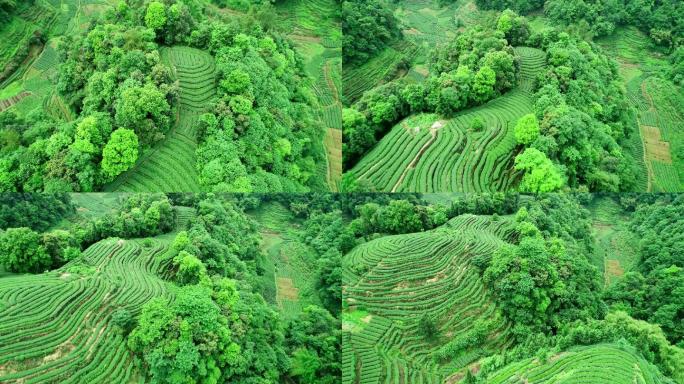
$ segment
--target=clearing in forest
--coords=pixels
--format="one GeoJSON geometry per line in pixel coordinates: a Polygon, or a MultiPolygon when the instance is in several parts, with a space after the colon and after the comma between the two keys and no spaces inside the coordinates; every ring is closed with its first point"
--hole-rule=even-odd
{"type": "Polygon", "coordinates": [[[452,374],[492,351],[498,351],[510,344],[509,327],[490,298],[477,270],[471,264],[472,257],[493,253],[508,241],[513,229],[512,222],[507,218],[493,219],[485,216],[463,215],[453,219],[443,226],[428,232],[382,237],[360,245],[343,258],[343,383],[441,383],[452,374]],[[478,322],[491,321],[485,343],[477,348],[457,352],[447,360],[435,359],[434,353],[457,336],[468,333],[478,322]],[[419,333],[418,321],[426,313],[433,319],[438,329],[436,340],[428,341],[419,333]]]}
{"type": "Polygon", "coordinates": [[[215,82],[215,66],[213,57],[204,51],[187,47],[174,47],[161,49],[162,60],[171,67],[180,87],[179,101],[175,107],[175,123],[166,138],[144,153],[132,169],[118,176],[118,178],[104,189],[108,191],[151,192],[164,191],[185,192],[198,192],[200,188],[196,169],[195,150],[197,146],[194,128],[199,117],[216,93],[215,82]]]}
{"type": "Polygon", "coordinates": [[[289,36],[294,43],[295,48],[304,60],[305,71],[310,77],[309,85],[319,103],[313,108],[326,130],[323,143],[326,155],[326,164],[321,164],[320,169],[321,177],[325,177],[330,190],[337,191],[342,172],[342,133],[341,74],[342,70],[340,21],[336,17],[339,4],[334,0],[290,0],[277,3],[277,7],[281,26],[289,31],[289,36]]]}

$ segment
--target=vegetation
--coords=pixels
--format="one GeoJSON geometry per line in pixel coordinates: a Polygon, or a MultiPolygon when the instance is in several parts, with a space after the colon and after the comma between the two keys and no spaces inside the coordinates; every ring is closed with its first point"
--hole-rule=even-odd
{"type": "Polygon", "coordinates": [[[665,46],[675,45],[679,7],[669,2],[649,6],[640,22],[633,22],[641,2],[615,2],[605,7],[597,1],[481,1],[475,1],[480,10],[455,2],[395,2],[390,5],[403,32],[363,64],[351,63],[348,70],[351,90],[343,117],[346,184],[351,190],[436,192],[453,191],[499,191],[544,192],[562,190],[618,192],[623,191],[679,191],[681,165],[674,148],[681,139],[668,128],[671,121],[680,121],[675,105],[679,105],[679,89],[667,80],[677,64],[662,59],[663,47],[594,44],[591,39],[620,32],[618,25],[636,25],[665,46]],[[635,58],[650,63],[658,62],[657,69],[643,65],[637,71],[633,65],[635,58]],[[491,94],[488,88],[491,73],[484,66],[494,70],[496,80],[491,94]],[[532,179],[552,179],[543,187],[532,179]],[[375,67],[385,70],[380,78],[373,75],[375,67]],[[648,91],[658,77],[659,91],[648,91]],[[543,8],[544,14],[520,15],[543,8]],[[475,45],[467,43],[468,36],[477,36],[475,45]],[[635,83],[647,79],[646,68],[653,82],[635,83]],[[466,65],[471,71],[471,82],[465,70],[466,65]],[[361,88],[359,78],[368,80],[361,88]],[[590,29],[602,29],[593,33],[585,33],[590,29]]]}
{"type": "MultiPolygon", "coordinates": [[[[280,228],[306,227],[306,235],[292,239],[302,246],[301,263],[292,256],[290,291],[278,292],[301,306],[291,307],[268,295],[269,286],[283,287],[280,275],[268,274],[265,230],[271,223],[258,220],[269,216],[270,196],[223,196],[186,194],[162,195],[65,195],[40,197],[27,194],[13,196],[17,212],[7,213],[7,228],[0,234],[3,274],[0,280],[2,322],[0,337],[8,341],[0,351],[1,381],[31,380],[44,381],[79,381],[121,383],[133,381],[250,383],[263,382],[314,383],[339,383],[341,375],[340,356],[340,284],[330,263],[339,265],[340,256],[325,252],[316,244],[326,244],[333,228],[345,228],[344,222],[315,219],[329,213],[306,208],[300,201],[326,201],[331,195],[279,196],[279,200],[291,207],[293,214],[273,219],[280,228]],[[64,213],[57,227],[42,233],[18,226],[11,219],[21,212],[40,217],[37,207],[48,202],[76,208],[64,213]],[[311,290],[295,288],[309,286],[311,290]]],[[[36,218],[19,223],[42,223],[36,218]]]]}
{"type": "Polygon", "coordinates": [[[683,352],[677,331],[669,327],[677,322],[677,295],[658,297],[678,285],[675,278],[655,289],[657,283],[633,276],[652,260],[670,275],[677,272],[674,234],[661,241],[655,239],[665,225],[677,230],[672,220],[679,215],[680,198],[666,195],[591,195],[547,194],[536,196],[496,195],[422,195],[423,199],[407,198],[384,200],[377,195],[375,200],[356,206],[360,216],[351,221],[359,244],[343,257],[343,382],[398,383],[408,377],[417,382],[442,382],[495,383],[570,379],[585,382],[631,382],[636,377],[650,383],[680,383],[683,352]],[[380,215],[368,216],[368,211],[382,211],[398,205],[408,207],[401,211],[404,222],[411,223],[412,212],[441,212],[442,220],[397,233],[380,215]],[[627,220],[626,234],[612,239],[612,249],[600,248],[598,232],[607,223],[627,220]],[[637,254],[619,256],[626,264],[615,266],[615,255],[628,241],[639,238],[644,240],[637,254]],[[615,276],[616,267],[628,268],[631,262],[634,270],[615,276]],[[604,269],[597,268],[596,262],[607,265],[604,269]]]}
{"type": "MultiPolygon", "coordinates": [[[[318,165],[326,161],[325,139],[329,147],[340,147],[332,142],[339,134],[326,139],[326,128],[334,126],[317,115],[318,102],[310,86],[318,74],[308,70],[302,57],[308,54],[283,28],[275,28],[266,15],[279,18],[282,11],[268,2],[250,5],[236,17],[204,0],[174,1],[129,0],[115,4],[87,5],[88,23],[79,22],[81,8],[69,1],[64,7],[41,0],[16,8],[18,16],[36,9],[46,9],[45,19],[56,15],[76,24],[69,34],[50,23],[43,26],[40,46],[31,43],[32,55],[41,57],[13,69],[13,80],[0,85],[0,129],[3,135],[0,174],[3,191],[143,191],[296,192],[336,188],[339,169],[321,169],[318,165]]],[[[25,20],[10,13],[11,20],[25,20]]],[[[328,115],[334,116],[333,105],[328,115]]]]}

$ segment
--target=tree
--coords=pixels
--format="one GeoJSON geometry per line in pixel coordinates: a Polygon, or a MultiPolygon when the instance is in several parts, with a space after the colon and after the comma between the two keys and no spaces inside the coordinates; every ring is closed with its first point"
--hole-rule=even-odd
{"type": "Polygon", "coordinates": [[[357,64],[361,64],[378,52],[391,40],[402,35],[398,26],[398,21],[385,1],[381,0],[349,0],[342,3],[342,15],[343,55],[345,62],[357,64]]]}
{"type": "Polygon", "coordinates": [[[134,130],[142,144],[146,145],[157,141],[162,138],[170,126],[170,108],[165,95],[153,84],[147,83],[143,86],[139,86],[135,85],[127,87],[122,91],[116,102],[116,112],[115,117],[117,125],[120,127],[134,130]]]}
{"type": "Polygon", "coordinates": [[[128,339],[128,347],[140,356],[154,382],[175,383],[201,382],[206,383],[218,383],[231,376],[233,367],[238,364],[240,357],[240,347],[231,340],[231,333],[227,318],[221,313],[222,309],[212,299],[211,290],[205,287],[195,286],[185,286],[178,289],[175,300],[171,302],[164,298],[156,297],[143,306],[138,325],[131,333],[128,339]]]}
{"type": "Polygon", "coordinates": [[[473,93],[472,95],[474,102],[481,103],[490,99],[494,96],[494,86],[496,83],[496,72],[488,66],[482,66],[475,75],[473,85],[473,93]]]}
{"type": "Polygon", "coordinates": [[[206,268],[202,262],[195,256],[183,250],[173,259],[173,263],[176,268],[176,280],[183,285],[187,285],[198,284],[202,278],[206,277],[206,268]]]}
{"type": "Polygon", "coordinates": [[[341,374],[341,333],[339,321],[332,316],[325,309],[312,305],[304,308],[302,312],[288,327],[286,331],[286,345],[293,359],[293,373],[300,377],[306,383],[333,384],[341,374]]]}
{"type": "Polygon", "coordinates": [[[134,131],[129,129],[120,128],[113,132],[108,143],[105,146],[103,150],[103,157],[101,165],[103,174],[110,180],[133,166],[137,160],[138,156],[138,138],[134,131]]]}
{"type": "Polygon", "coordinates": [[[0,235],[0,262],[9,272],[26,273],[40,273],[52,266],[52,260],[42,243],[40,234],[26,227],[10,228],[0,235]]]}
{"type": "Polygon", "coordinates": [[[134,319],[130,311],[124,308],[119,308],[112,313],[112,324],[124,335],[128,335],[134,327],[135,323],[134,319]]]}
{"type": "Polygon", "coordinates": [[[527,145],[532,143],[540,134],[540,128],[536,116],[533,114],[527,114],[519,119],[514,129],[514,132],[516,140],[519,144],[527,145]]]}
{"type": "Polygon", "coordinates": [[[471,120],[470,125],[471,130],[475,132],[479,132],[483,130],[485,125],[485,123],[482,117],[478,116],[476,116],[471,120]]]}
{"type": "Polygon", "coordinates": [[[152,1],[148,6],[145,16],[145,22],[148,27],[154,30],[158,30],[162,29],[165,25],[167,21],[166,10],[164,4],[156,1],[152,1]]]}
{"type": "Polygon", "coordinates": [[[520,186],[520,190],[524,192],[541,193],[553,192],[561,188],[564,184],[563,176],[560,170],[548,159],[544,153],[535,148],[527,148],[524,152],[515,158],[515,169],[524,171],[523,177],[520,186]]]}
{"type": "Polygon", "coordinates": [[[418,331],[422,336],[428,340],[433,340],[438,334],[438,329],[433,318],[427,313],[424,313],[421,317],[418,324],[418,331]]]}

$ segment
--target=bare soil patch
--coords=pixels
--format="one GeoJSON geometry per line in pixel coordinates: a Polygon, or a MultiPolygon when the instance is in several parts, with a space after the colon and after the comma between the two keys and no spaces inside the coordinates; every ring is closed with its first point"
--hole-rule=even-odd
{"type": "Polygon", "coordinates": [[[293,285],[292,279],[288,278],[280,277],[276,277],[277,287],[277,294],[279,301],[286,299],[294,301],[298,300],[298,289],[293,285]]]}
{"type": "Polygon", "coordinates": [[[662,162],[668,164],[672,164],[672,160],[670,150],[670,143],[662,140],[660,131],[658,127],[645,125],[640,126],[645,146],[646,154],[648,160],[653,160],[662,162]]]}

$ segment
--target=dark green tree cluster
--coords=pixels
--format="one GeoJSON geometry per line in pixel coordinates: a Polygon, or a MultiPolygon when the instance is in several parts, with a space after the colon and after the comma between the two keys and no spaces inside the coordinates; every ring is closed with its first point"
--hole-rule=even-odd
{"type": "Polygon", "coordinates": [[[648,1],[642,0],[621,0],[615,1],[581,0],[564,1],[556,0],[547,0],[545,6],[545,13],[554,20],[566,24],[573,24],[594,36],[602,36],[611,34],[618,25],[635,25],[650,36],[654,42],[672,50],[680,46],[684,40],[684,32],[681,27],[684,16],[684,5],[681,1],[675,0],[648,1]]]}
{"type": "Polygon", "coordinates": [[[141,11],[122,2],[116,9],[105,13],[99,22],[81,34],[66,36],[59,48],[61,61],[57,88],[78,116],[75,122],[64,122],[42,115],[29,117],[26,121],[10,116],[4,118],[4,132],[15,138],[12,143],[5,143],[6,151],[0,169],[0,178],[3,190],[36,191],[93,191],[134,165],[141,151],[163,138],[171,126],[171,106],[176,94],[169,68],[161,63],[155,30],[146,26],[139,18],[141,11]]]}
{"type": "Polygon", "coordinates": [[[634,317],[659,325],[672,343],[684,348],[684,240],[681,236],[684,225],[684,200],[679,197],[672,199],[664,195],[658,202],[642,205],[637,209],[632,222],[632,229],[639,239],[638,262],[636,270],[628,272],[606,292],[606,300],[616,308],[624,310],[634,317]]]}
{"type": "Polygon", "coordinates": [[[218,95],[209,113],[202,115],[197,125],[199,145],[197,151],[200,182],[207,190],[241,192],[291,192],[322,188],[320,178],[315,177],[317,163],[325,160],[322,145],[324,130],[312,112],[313,96],[306,87],[300,60],[288,42],[279,36],[271,36],[256,26],[248,28],[235,24],[213,23],[201,23],[192,36],[193,46],[208,50],[215,55],[218,74],[218,95]]]}
{"type": "Polygon", "coordinates": [[[127,197],[120,208],[115,211],[94,219],[88,220],[78,224],[71,230],[83,248],[103,239],[110,237],[133,238],[154,236],[171,231],[175,226],[176,213],[165,194],[136,194],[127,197]]]}
{"type": "Polygon", "coordinates": [[[357,65],[365,62],[374,55],[386,47],[389,42],[400,37],[399,22],[394,15],[393,10],[385,0],[348,0],[342,2],[343,59],[346,64],[357,65]]]}
{"type": "Polygon", "coordinates": [[[7,22],[11,17],[12,12],[13,12],[16,7],[16,0],[0,0],[0,22],[7,22]]]}
{"type": "Polygon", "coordinates": [[[352,107],[343,109],[343,149],[345,170],[351,168],[360,157],[376,144],[377,140],[402,119],[413,113],[426,112],[434,112],[448,117],[463,109],[482,104],[500,95],[515,86],[517,75],[517,65],[513,49],[505,37],[505,33],[491,28],[478,26],[468,29],[443,46],[438,47],[433,51],[430,66],[430,77],[423,83],[411,83],[402,79],[390,82],[365,93],[361,99],[352,107]]]}
{"type": "MultiPolygon", "coordinates": [[[[600,280],[596,268],[590,264],[581,247],[576,247],[574,241],[566,242],[559,237],[559,231],[551,229],[542,230],[534,223],[539,216],[531,215],[523,206],[516,215],[516,231],[518,238],[517,244],[505,246],[491,256],[491,260],[480,258],[474,262],[482,269],[485,283],[490,289],[505,316],[513,323],[513,333],[520,342],[535,333],[555,333],[562,325],[575,320],[590,318],[598,318],[603,315],[605,309],[600,299],[600,280]]],[[[572,211],[563,214],[555,215],[555,219],[572,218],[572,211]]],[[[575,208],[570,204],[565,204],[558,209],[569,210],[575,208]]],[[[565,222],[564,226],[571,227],[576,222],[565,222]]]]}
{"type": "Polygon", "coordinates": [[[376,233],[393,234],[398,234],[425,231],[444,224],[448,220],[446,208],[440,205],[429,205],[415,204],[407,200],[392,200],[386,205],[382,205],[372,202],[357,207],[358,216],[351,223],[352,230],[359,236],[367,235],[376,233]]]}
{"type": "Polygon", "coordinates": [[[19,273],[40,273],[62,264],[80,255],[80,250],[76,239],[66,230],[55,230],[42,234],[25,227],[16,227],[0,232],[0,263],[7,271],[19,273]]]}
{"type": "Polygon", "coordinates": [[[566,33],[553,29],[547,29],[529,37],[528,43],[544,50],[547,56],[547,65],[537,79],[535,110],[539,133],[532,119],[518,122],[515,133],[526,150],[516,158],[516,168],[524,171],[521,189],[531,192],[548,192],[559,188],[567,177],[567,183],[571,189],[612,192],[630,190],[634,185],[634,160],[624,154],[621,145],[629,135],[635,134],[630,112],[616,64],[589,43],[577,40],[566,33]]]}
{"type": "Polygon", "coordinates": [[[75,208],[68,194],[43,194],[21,193],[2,193],[0,196],[0,229],[15,227],[27,227],[37,231],[44,231],[63,218],[75,212],[75,208]]]}
{"type": "Polygon", "coordinates": [[[188,230],[180,232],[173,245],[174,250],[179,253],[178,260],[186,259],[184,264],[201,262],[209,274],[215,274],[225,277],[234,278],[244,275],[246,268],[245,262],[253,261],[259,252],[259,238],[256,232],[256,224],[243,213],[241,209],[231,202],[216,197],[199,200],[196,207],[197,215],[192,221],[188,230]]]}
{"type": "MultiPolygon", "coordinates": [[[[211,195],[193,200],[198,215],[190,222],[190,229],[178,233],[167,256],[171,262],[173,280],[182,287],[174,300],[159,298],[153,300],[144,307],[137,326],[131,332],[128,342],[130,348],[141,358],[146,373],[157,382],[204,382],[249,384],[270,382],[317,383],[337,383],[341,374],[339,321],[324,309],[313,306],[305,309],[301,315],[286,324],[277,313],[263,298],[252,283],[258,270],[253,262],[259,253],[259,239],[256,224],[247,217],[240,206],[254,206],[250,196],[246,203],[241,196],[221,197],[211,195]]],[[[175,196],[176,201],[183,196],[175,196]]]]}

